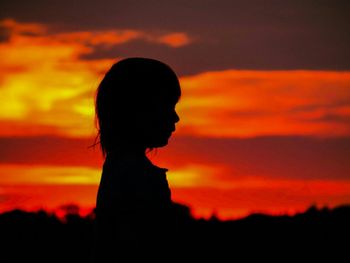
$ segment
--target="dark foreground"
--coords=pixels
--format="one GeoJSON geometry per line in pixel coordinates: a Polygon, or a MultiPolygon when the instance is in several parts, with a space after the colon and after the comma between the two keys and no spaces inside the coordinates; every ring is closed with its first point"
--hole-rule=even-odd
{"type": "MultiPolygon", "coordinates": [[[[181,205],[177,205],[178,214],[181,219],[184,231],[173,250],[177,258],[183,258],[183,262],[199,262],[203,261],[222,262],[350,262],[350,206],[342,206],[332,209],[318,209],[312,207],[303,213],[292,216],[271,216],[256,214],[239,220],[225,221],[220,221],[215,218],[208,220],[196,220],[191,217],[189,209],[181,205]]],[[[76,213],[76,209],[68,209],[64,220],[59,220],[56,216],[42,211],[30,213],[18,210],[0,214],[0,262],[6,263],[29,262],[89,262],[91,247],[92,228],[94,217],[93,213],[83,218],[76,213]]],[[[173,255],[165,255],[164,262],[171,262],[173,255]]]]}

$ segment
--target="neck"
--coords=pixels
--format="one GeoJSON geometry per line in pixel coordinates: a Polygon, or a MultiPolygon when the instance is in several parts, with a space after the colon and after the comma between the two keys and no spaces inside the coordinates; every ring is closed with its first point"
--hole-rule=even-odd
{"type": "Polygon", "coordinates": [[[118,155],[129,156],[146,156],[146,147],[142,147],[133,145],[119,145],[115,147],[110,151],[113,153],[117,153],[118,155]]]}

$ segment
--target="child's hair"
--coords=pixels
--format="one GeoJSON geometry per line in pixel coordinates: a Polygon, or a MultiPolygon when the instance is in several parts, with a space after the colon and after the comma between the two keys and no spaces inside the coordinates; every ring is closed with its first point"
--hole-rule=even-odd
{"type": "Polygon", "coordinates": [[[149,119],[160,114],[162,109],[161,105],[172,103],[174,106],[181,96],[181,91],[178,78],[173,70],[167,65],[157,60],[146,58],[126,58],[114,64],[105,75],[98,87],[96,97],[95,108],[98,130],[97,140],[99,140],[102,152],[104,156],[110,151],[120,147],[126,147],[132,144],[138,144],[142,143],[142,128],[147,129],[147,123],[149,119]]]}

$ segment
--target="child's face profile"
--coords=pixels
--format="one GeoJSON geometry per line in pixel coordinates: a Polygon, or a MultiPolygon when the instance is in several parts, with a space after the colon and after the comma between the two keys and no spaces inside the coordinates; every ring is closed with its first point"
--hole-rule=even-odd
{"type": "Polygon", "coordinates": [[[157,103],[157,105],[150,106],[150,111],[146,113],[148,115],[145,119],[143,132],[145,137],[146,145],[149,148],[153,148],[166,146],[168,143],[168,141],[172,134],[176,129],[176,123],[178,123],[180,119],[176,111],[176,107],[177,101],[168,101],[164,98],[160,98],[160,103],[157,103]]]}

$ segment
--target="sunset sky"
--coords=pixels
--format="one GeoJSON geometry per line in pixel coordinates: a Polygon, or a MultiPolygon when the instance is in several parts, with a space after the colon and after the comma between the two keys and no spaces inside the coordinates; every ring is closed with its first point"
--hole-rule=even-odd
{"type": "Polygon", "coordinates": [[[64,204],[75,203],[87,210],[94,206],[103,160],[98,148],[88,148],[93,144],[96,133],[94,114],[94,97],[97,86],[110,66],[120,59],[132,56],[152,57],[168,64],[177,72],[182,88],[182,97],[176,108],[181,119],[168,146],[151,153],[150,158],[156,165],[169,168],[168,179],[172,192],[173,200],[190,206],[195,217],[207,217],[214,213],[223,219],[241,217],[253,212],[279,214],[300,212],[312,205],[332,207],[350,202],[350,2],[337,0],[277,1],[212,1],[208,0],[174,1],[67,1],[32,1],[6,0],[1,3],[0,18],[0,212],[14,208],[37,209],[54,209],[64,204]]]}

